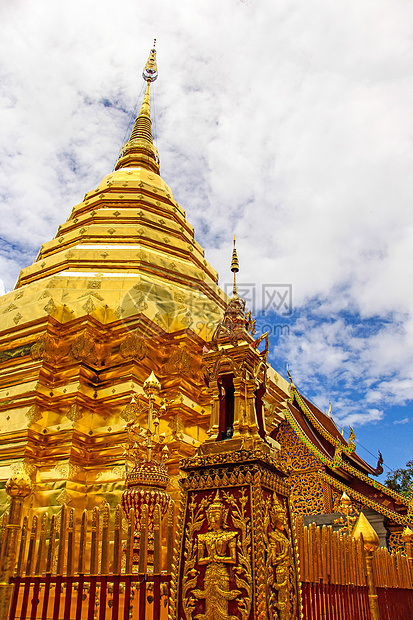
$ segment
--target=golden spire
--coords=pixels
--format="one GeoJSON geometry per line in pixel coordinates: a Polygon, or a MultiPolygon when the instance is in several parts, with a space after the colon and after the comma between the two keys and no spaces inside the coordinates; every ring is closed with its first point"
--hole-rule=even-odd
{"type": "Polygon", "coordinates": [[[158,152],[153,143],[149,95],[150,84],[156,80],[158,76],[156,60],[155,40],[147,61],[143,70],[142,77],[147,83],[146,91],[144,97],[141,108],[137,117],[129,139],[122,149],[117,163],[115,169],[130,167],[143,167],[158,174],[160,173],[158,152]]]}
{"type": "Polygon", "coordinates": [[[231,267],[231,271],[232,271],[234,275],[233,292],[233,298],[237,298],[236,276],[236,273],[239,272],[239,264],[235,245],[236,241],[235,234],[234,237],[233,244],[234,244],[232,256],[231,267]]]}

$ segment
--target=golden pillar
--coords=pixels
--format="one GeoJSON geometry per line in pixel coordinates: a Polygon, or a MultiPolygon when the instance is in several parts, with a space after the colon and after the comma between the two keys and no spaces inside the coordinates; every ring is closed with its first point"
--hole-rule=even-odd
{"type": "Polygon", "coordinates": [[[368,591],[370,610],[372,620],[380,620],[380,616],[377,593],[373,569],[373,553],[379,546],[379,539],[377,534],[364,515],[363,512],[361,512],[354,527],[352,537],[357,540],[362,539],[366,556],[366,567],[368,591]]]}
{"type": "Polygon", "coordinates": [[[14,572],[18,540],[21,524],[21,516],[24,499],[31,493],[31,482],[27,475],[21,472],[14,475],[10,478],[6,484],[6,491],[11,498],[11,502],[9,520],[6,528],[4,550],[0,572],[0,620],[7,620],[9,611],[10,600],[13,588],[9,581],[14,572]]]}

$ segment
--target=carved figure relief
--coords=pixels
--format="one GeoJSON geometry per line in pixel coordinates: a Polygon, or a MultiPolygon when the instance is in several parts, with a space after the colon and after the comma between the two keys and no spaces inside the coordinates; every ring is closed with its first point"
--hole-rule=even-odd
{"type": "Polygon", "coordinates": [[[30,354],[33,360],[37,360],[42,358],[46,347],[46,337],[47,336],[43,335],[38,338],[32,346],[30,352],[30,354]]]}
{"type": "Polygon", "coordinates": [[[166,365],[165,364],[165,369],[168,374],[173,374],[177,373],[180,374],[189,372],[191,369],[191,358],[185,349],[182,342],[176,351],[170,357],[166,365]]]}
{"type": "Polygon", "coordinates": [[[87,333],[85,333],[76,337],[71,346],[71,354],[74,359],[79,360],[84,360],[92,364],[97,364],[98,360],[97,347],[92,336],[87,333]]]}
{"type": "Polygon", "coordinates": [[[236,618],[236,616],[228,616],[228,601],[235,599],[242,592],[238,590],[230,590],[227,564],[236,564],[236,554],[237,532],[222,529],[228,513],[219,496],[218,490],[214,499],[207,509],[207,516],[209,529],[206,533],[198,535],[198,565],[206,565],[203,590],[197,589],[193,590],[193,595],[199,599],[205,599],[205,614],[199,614],[194,617],[198,620],[223,620],[229,618],[236,618]]]}
{"type": "Polygon", "coordinates": [[[243,489],[240,498],[235,498],[233,494],[223,491],[224,503],[219,491],[202,499],[198,504],[193,499],[189,505],[190,517],[187,524],[185,540],[185,559],[182,587],[182,601],[186,620],[246,620],[250,614],[252,599],[252,574],[250,560],[251,533],[250,518],[246,515],[245,508],[248,498],[243,489]],[[230,601],[236,601],[233,611],[237,610],[237,616],[230,612],[230,601]],[[209,528],[204,532],[195,535],[204,525],[206,520],[209,528]],[[236,529],[230,528],[228,524],[229,515],[236,529]],[[235,581],[236,589],[231,584],[230,570],[235,581]],[[198,601],[204,602],[201,609],[204,613],[197,613],[200,609],[198,601]],[[204,573],[200,568],[206,566],[204,573]],[[233,508],[227,507],[229,503],[233,508]]]}
{"type": "Polygon", "coordinates": [[[271,505],[267,514],[268,542],[267,569],[268,581],[267,590],[270,618],[274,620],[289,620],[295,617],[297,604],[296,581],[293,552],[285,510],[274,493],[271,505]]]}
{"type": "Polygon", "coordinates": [[[38,337],[34,344],[31,346],[30,353],[32,359],[36,360],[43,359],[50,363],[56,364],[66,354],[67,350],[58,339],[53,337],[46,333],[45,333],[38,337]]]}

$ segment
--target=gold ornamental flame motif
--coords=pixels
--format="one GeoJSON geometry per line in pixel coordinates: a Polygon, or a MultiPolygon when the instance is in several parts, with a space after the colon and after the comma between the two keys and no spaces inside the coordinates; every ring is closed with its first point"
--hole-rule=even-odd
{"type": "Polygon", "coordinates": [[[378,548],[380,543],[377,534],[363,513],[361,511],[353,530],[352,537],[359,541],[362,535],[364,546],[365,551],[374,551],[378,548]]]}

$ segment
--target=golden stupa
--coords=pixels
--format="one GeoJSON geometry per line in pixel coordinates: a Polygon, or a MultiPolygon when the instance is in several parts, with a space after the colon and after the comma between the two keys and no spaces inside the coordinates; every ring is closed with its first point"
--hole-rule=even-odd
{"type": "MultiPolygon", "coordinates": [[[[30,501],[33,511],[48,506],[54,512],[64,503],[76,508],[90,508],[104,504],[118,505],[125,486],[125,447],[128,423],[144,424],[146,396],[141,386],[153,371],[162,385],[159,430],[169,451],[168,468],[171,481],[169,490],[173,496],[178,494],[177,478],[179,458],[192,455],[196,447],[205,440],[210,416],[210,401],[202,371],[202,348],[210,340],[229,300],[218,286],[217,272],[209,265],[189,223],[160,174],[158,152],[153,143],[150,110],[150,87],[157,77],[156,53],[153,47],[143,73],[148,87],[128,142],[123,146],[114,172],[107,174],[96,188],[86,193],[82,202],[74,207],[68,220],[60,226],[54,239],[43,245],[35,262],[21,271],[14,290],[0,298],[0,480],[3,486],[12,473],[24,470],[35,488],[30,501]]],[[[277,428],[289,391],[289,383],[269,367],[264,405],[268,432],[277,428]]],[[[0,494],[1,513],[8,504],[4,489],[0,494]]]]}

